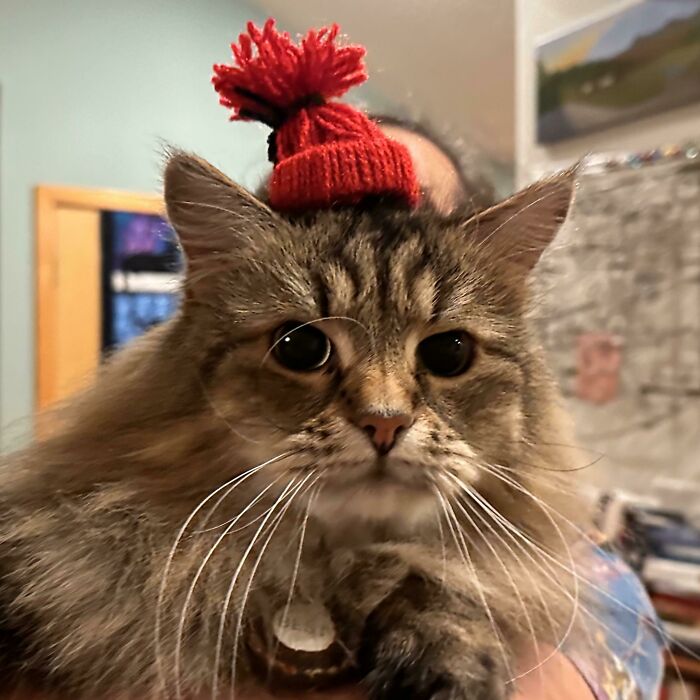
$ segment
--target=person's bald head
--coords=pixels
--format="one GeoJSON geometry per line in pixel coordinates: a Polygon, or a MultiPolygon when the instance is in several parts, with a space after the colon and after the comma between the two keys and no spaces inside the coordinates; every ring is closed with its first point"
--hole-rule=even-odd
{"type": "MultiPolygon", "coordinates": [[[[424,195],[440,214],[448,214],[459,207],[468,206],[477,211],[491,206],[495,200],[493,188],[481,172],[466,174],[465,164],[460,162],[460,154],[454,149],[448,146],[426,128],[415,123],[384,116],[373,117],[387,137],[403,144],[409,150],[420,185],[424,195]]],[[[474,163],[469,163],[469,169],[474,170],[474,163]]]]}

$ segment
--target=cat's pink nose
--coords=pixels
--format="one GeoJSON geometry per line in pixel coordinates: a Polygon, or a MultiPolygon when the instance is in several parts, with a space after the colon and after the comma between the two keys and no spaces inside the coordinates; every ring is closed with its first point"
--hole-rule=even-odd
{"type": "Polygon", "coordinates": [[[357,422],[358,426],[367,433],[379,455],[386,455],[394,446],[400,434],[412,425],[413,420],[410,416],[403,414],[398,414],[390,416],[384,416],[374,413],[362,415],[357,422]]]}

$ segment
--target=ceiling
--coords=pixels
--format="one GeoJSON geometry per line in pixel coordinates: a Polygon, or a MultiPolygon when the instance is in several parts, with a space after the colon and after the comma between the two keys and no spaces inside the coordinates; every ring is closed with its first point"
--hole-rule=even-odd
{"type": "Polygon", "coordinates": [[[258,5],[294,33],[336,21],[352,41],[364,44],[368,50],[367,60],[373,91],[380,93],[393,103],[407,108],[410,116],[426,118],[438,127],[473,141],[493,159],[505,165],[514,162],[515,116],[515,71],[514,0],[292,0],[258,0],[258,5]]]}

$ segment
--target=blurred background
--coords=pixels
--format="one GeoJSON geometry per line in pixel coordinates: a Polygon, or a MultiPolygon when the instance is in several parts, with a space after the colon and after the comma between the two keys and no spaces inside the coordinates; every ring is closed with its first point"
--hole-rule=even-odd
{"type": "Polygon", "coordinates": [[[535,312],[544,343],[576,421],[583,462],[592,463],[591,478],[607,499],[606,527],[615,533],[635,531],[637,552],[663,563],[645,578],[690,582],[682,594],[696,603],[682,620],[700,645],[700,540],[695,527],[700,509],[700,0],[355,0],[348,2],[321,0],[64,0],[0,0],[0,420],[4,450],[20,445],[32,431],[32,412],[68,395],[90,377],[104,355],[167,317],[176,307],[179,254],[161,214],[160,173],[164,143],[196,152],[248,187],[256,187],[268,171],[264,126],[229,122],[209,83],[213,62],[230,62],[229,46],[250,19],[260,23],[269,15],[292,34],[335,21],[352,40],[367,45],[370,81],[348,97],[374,112],[421,120],[466,153],[475,153],[502,195],[586,156],[575,208],[558,241],[537,270],[542,299],[535,312]],[[671,517],[650,536],[644,513],[671,517]],[[667,543],[683,541],[682,556],[667,543]]]}

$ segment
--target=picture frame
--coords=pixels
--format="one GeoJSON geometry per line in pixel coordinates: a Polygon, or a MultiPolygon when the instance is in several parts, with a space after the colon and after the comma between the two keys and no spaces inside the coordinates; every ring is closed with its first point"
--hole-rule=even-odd
{"type": "Polygon", "coordinates": [[[684,106],[700,100],[700,0],[643,0],[573,27],[558,35],[545,38],[536,48],[536,126],[538,144],[553,144],[684,106]]]}

